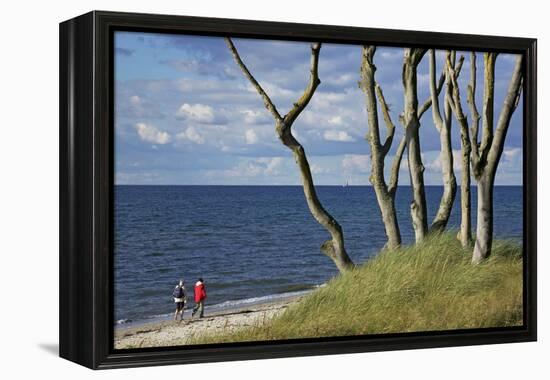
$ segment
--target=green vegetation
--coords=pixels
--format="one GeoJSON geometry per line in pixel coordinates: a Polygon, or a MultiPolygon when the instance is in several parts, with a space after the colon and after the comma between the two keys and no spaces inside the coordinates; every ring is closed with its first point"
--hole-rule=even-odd
{"type": "Polygon", "coordinates": [[[195,337],[191,343],[207,343],[302,338],[307,337],[334,336],[474,328],[513,326],[522,324],[522,251],[520,245],[507,241],[495,241],[492,253],[489,259],[480,265],[471,265],[471,252],[463,249],[452,232],[427,237],[423,242],[412,246],[383,251],[370,261],[329,281],[327,285],[305,297],[298,303],[288,308],[284,313],[270,321],[259,321],[257,326],[233,332],[211,334],[195,337]]]}

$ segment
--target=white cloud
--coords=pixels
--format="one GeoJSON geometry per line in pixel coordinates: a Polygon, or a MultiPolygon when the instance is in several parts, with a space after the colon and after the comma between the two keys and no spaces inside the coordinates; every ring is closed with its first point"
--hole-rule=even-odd
{"type": "Polygon", "coordinates": [[[247,124],[260,124],[265,123],[270,121],[270,120],[265,110],[245,110],[241,112],[244,114],[244,122],[247,124]]]}
{"type": "Polygon", "coordinates": [[[323,136],[325,140],[330,141],[348,142],[352,142],[356,141],[355,138],[354,138],[345,131],[329,130],[328,130],[324,132],[323,136]]]}
{"type": "Polygon", "coordinates": [[[439,154],[435,159],[431,161],[427,161],[425,156],[424,154],[422,158],[424,166],[426,170],[431,171],[440,172],[441,170],[441,159],[439,154]]]}
{"type": "Polygon", "coordinates": [[[514,161],[519,158],[521,158],[522,153],[522,149],[520,148],[511,148],[509,149],[505,149],[503,152],[504,159],[507,161],[514,161]]]}
{"type": "Polygon", "coordinates": [[[339,75],[338,77],[330,77],[323,80],[324,83],[336,86],[345,86],[349,85],[354,82],[356,82],[356,75],[350,73],[346,73],[346,74],[339,75]]]}
{"type": "Polygon", "coordinates": [[[261,157],[259,158],[251,159],[249,158],[238,163],[238,165],[226,170],[212,170],[207,172],[207,177],[214,178],[229,178],[233,179],[246,178],[255,178],[262,177],[277,176],[281,174],[281,169],[284,163],[284,157],[261,157]]]}
{"type": "Polygon", "coordinates": [[[342,161],[342,167],[345,173],[347,174],[355,172],[360,173],[367,173],[370,169],[370,160],[368,155],[361,155],[351,154],[349,155],[345,155],[342,161]]]}
{"type": "MultiPolygon", "coordinates": [[[[422,157],[424,164],[425,169],[429,171],[438,172],[440,173],[442,170],[441,156],[441,152],[429,151],[430,152],[423,153],[422,157]],[[434,159],[430,161],[429,156],[433,156],[431,155],[436,154],[438,155],[434,159]]],[[[456,150],[452,150],[453,162],[453,169],[455,172],[460,172],[462,169],[462,153],[460,149],[456,150]]]]}
{"type": "MultiPolygon", "coordinates": [[[[262,86],[272,99],[274,98],[287,99],[293,99],[298,98],[301,94],[300,92],[285,88],[275,83],[263,81],[262,86]]],[[[257,93],[256,88],[250,84],[249,84],[247,88],[251,92],[257,93]]]]}
{"type": "Polygon", "coordinates": [[[523,152],[522,148],[509,148],[503,150],[502,158],[500,161],[497,179],[499,175],[504,175],[504,177],[512,173],[516,173],[520,174],[523,170],[523,152]]]}
{"type": "Polygon", "coordinates": [[[313,105],[320,108],[332,106],[336,104],[340,105],[347,100],[347,93],[325,92],[320,92],[314,96],[311,102],[313,105]]]}
{"type": "Polygon", "coordinates": [[[262,158],[258,159],[259,164],[260,163],[265,164],[264,174],[278,174],[281,166],[283,162],[283,158],[281,157],[274,157],[272,158],[262,158]]]}
{"type": "Polygon", "coordinates": [[[193,142],[197,144],[204,144],[205,140],[204,138],[194,127],[190,126],[185,131],[178,134],[177,133],[177,138],[181,140],[187,140],[193,142]]]}
{"type": "Polygon", "coordinates": [[[187,120],[195,121],[201,123],[211,123],[215,122],[215,117],[213,108],[207,105],[196,103],[198,104],[192,104],[184,103],[177,112],[176,116],[183,118],[187,120]]]}
{"type": "Polygon", "coordinates": [[[170,134],[164,131],[162,131],[151,125],[143,123],[138,123],[134,126],[141,140],[152,143],[161,145],[166,144],[170,142],[171,138],[170,134]]]}
{"type": "Polygon", "coordinates": [[[330,169],[326,168],[323,167],[317,164],[311,164],[310,167],[311,173],[314,174],[326,174],[331,172],[330,169]]]}
{"type": "Polygon", "coordinates": [[[245,133],[245,139],[247,144],[256,144],[258,141],[258,137],[256,133],[253,129],[248,129],[245,133]]]}
{"type": "Polygon", "coordinates": [[[344,123],[343,118],[340,116],[334,116],[328,119],[328,124],[335,126],[342,126],[344,123]]]}

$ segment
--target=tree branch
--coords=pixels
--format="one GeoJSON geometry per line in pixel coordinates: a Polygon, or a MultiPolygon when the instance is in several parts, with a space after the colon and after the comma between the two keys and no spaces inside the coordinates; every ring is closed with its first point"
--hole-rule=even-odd
{"type": "Polygon", "coordinates": [[[469,106],[472,119],[471,124],[470,138],[471,142],[471,151],[472,165],[475,173],[479,171],[479,164],[480,160],[478,140],[479,124],[480,116],[475,102],[476,84],[477,80],[476,53],[471,51],[470,56],[470,82],[468,86],[468,90],[467,99],[469,106]]]}
{"type": "Polygon", "coordinates": [[[359,84],[360,87],[366,95],[366,99],[368,122],[368,133],[366,138],[370,144],[373,156],[378,156],[381,152],[380,133],[379,129],[378,110],[376,100],[375,82],[374,75],[376,68],[373,61],[374,55],[376,51],[376,46],[364,46],[362,50],[362,57],[360,73],[361,77],[359,84]]]}
{"type": "MultiPolygon", "coordinates": [[[[420,119],[423,115],[430,107],[432,105],[432,101],[431,94],[430,94],[423,104],[419,107],[418,114],[418,119],[420,119]]],[[[436,95],[439,96],[442,90],[443,86],[445,82],[446,75],[446,71],[444,67],[437,83],[436,91],[436,95]]],[[[463,59],[461,59],[458,64],[456,68],[457,74],[459,74],[461,70],[463,62],[463,59]]]]}
{"type": "MultiPolygon", "coordinates": [[[[432,102],[431,94],[428,98],[422,105],[419,109],[418,114],[418,118],[420,119],[423,115],[430,107],[432,103],[432,102]]],[[[439,95],[442,90],[443,86],[445,82],[445,75],[444,71],[443,71],[440,76],[437,85],[436,89],[436,93],[439,97],[439,95]]]]}
{"type": "MultiPolygon", "coordinates": [[[[454,77],[454,82],[450,78],[447,82],[447,89],[445,95],[444,101],[445,105],[444,114],[444,119],[445,125],[450,127],[452,120],[452,102],[453,97],[454,85],[458,86],[457,80],[460,75],[464,60],[464,56],[462,54],[459,59],[458,64],[456,64],[456,51],[452,51],[447,53],[447,66],[450,60],[452,70],[452,74],[454,77]]],[[[446,76],[450,74],[445,68],[446,76]]]]}
{"type": "Polygon", "coordinates": [[[381,106],[382,111],[384,120],[387,128],[387,134],[386,139],[382,147],[382,152],[385,157],[388,153],[392,144],[395,132],[395,126],[392,121],[389,111],[389,108],[387,104],[381,88],[377,82],[375,86],[377,97],[381,106]]]}
{"type": "Polygon", "coordinates": [[[407,145],[406,135],[404,135],[401,140],[399,144],[395,155],[394,160],[392,165],[390,178],[388,186],[388,192],[394,197],[396,192],[399,178],[399,172],[404,152],[407,145]]]}
{"type": "Polygon", "coordinates": [[[497,53],[484,53],[484,91],[482,117],[482,136],[480,148],[480,160],[481,166],[485,164],[493,139],[494,115],[494,90],[495,68],[497,53]]]}
{"type": "Polygon", "coordinates": [[[294,104],[292,109],[284,116],[283,120],[286,125],[291,125],[297,117],[307,105],[312,97],[317,87],[321,82],[318,75],[318,66],[319,54],[321,46],[321,43],[313,43],[311,46],[310,76],[310,80],[303,94],[298,101],[294,104]]]}
{"type": "Polygon", "coordinates": [[[236,62],[246,76],[257,91],[261,96],[263,100],[265,106],[271,113],[278,123],[282,118],[270,98],[261,86],[250,72],[242,60],[232,41],[229,37],[224,38],[236,62]]]}
{"type": "Polygon", "coordinates": [[[504,147],[504,143],[506,135],[512,115],[518,105],[521,94],[523,79],[522,64],[523,66],[523,56],[519,54],[516,63],[502,109],[499,116],[494,136],[487,158],[488,169],[494,174],[504,147]]]}
{"type": "Polygon", "coordinates": [[[439,132],[443,127],[443,121],[440,110],[437,91],[436,81],[436,77],[435,73],[436,69],[435,50],[430,48],[429,61],[429,65],[430,87],[430,94],[431,98],[432,112],[434,123],[439,132]]]}
{"type": "Polygon", "coordinates": [[[452,85],[452,96],[449,100],[449,104],[457,120],[460,125],[462,130],[468,131],[468,122],[466,117],[463,111],[458,83],[458,75],[457,70],[453,69],[452,64],[449,57],[447,57],[447,67],[448,75],[452,85]]]}
{"type": "Polygon", "coordinates": [[[307,105],[320,81],[318,77],[318,60],[321,43],[312,44],[311,73],[310,81],[304,93],[288,114],[282,119],[268,96],[245,66],[231,40],[226,38],[227,43],[238,65],[262,97],[266,106],[275,117],[275,128],[281,142],[291,150],[299,169],[306,201],[311,214],[327,231],[332,237],[321,245],[321,251],[333,260],[338,269],[342,272],[353,268],[354,264],[347,254],[344,244],[344,236],[340,224],[325,210],[318,197],[315,188],[311,171],[304,148],[291,133],[291,127],[293,122],[307,105]]]}
{"type": "Polygon", "coordinates": [[[410,49],[406,49],[406,54],[408,53],[410,57],[410,63],[416,66],[419,64],[425,54],[428,50],[427,49],[419,48],[408,48],[410,49]]]}

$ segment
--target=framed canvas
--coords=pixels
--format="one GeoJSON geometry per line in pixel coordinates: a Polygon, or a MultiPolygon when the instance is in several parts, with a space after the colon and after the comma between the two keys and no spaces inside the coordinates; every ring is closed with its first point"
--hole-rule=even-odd
{"type": "Polygon", "coordinates": [[[532,341],[536,338],[536,39],[519,38],[95,11],[60,23],[60,356],[90,368],[110,368],[532,341]]]}

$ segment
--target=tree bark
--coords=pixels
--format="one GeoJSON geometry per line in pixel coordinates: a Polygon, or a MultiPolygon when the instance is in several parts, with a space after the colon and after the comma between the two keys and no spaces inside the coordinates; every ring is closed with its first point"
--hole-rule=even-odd
{"type": "Polygon", "coordinates": [[[390,189],[386,183],[384,171],[385,159],[391,147],[395,131],[395,127],[391,120],[387,104],[380,88],[375,81],[375,75],[376,67],[373,62],[376,46],[364,46],[362,51],[361,76],[360,86],[366,96],[366,101],[369,129],[366,138],[370,144],[371,152],[371,172],[370,181],[374,188],[381,214],[387,238],[386,247],[391,249],[401,245],[401,236],[395,208],[395,198],[399,168],[404,149],[399,149],[394,159],[400,163],[393,166],[391,176],[393,185],[390,189]],[[380,138],[379,123],[377,101],[377,96],[380,103],[388,132],[385,141],[382,145],[380,138]]]}
{"type": "Polygon", "coordinates": [[[476,236],[472,259],[472,263],[478,264],[487,258],[491,251],[493,236],[493,196],[494,176],[488,175],[488,173],[477,181],[477,227],[476,236]]]}
{"type": "MultiPolygon", "coordinates": [[[[471,191],[470,168],[470,162],[471,146],[467,119],[463,112],[461,104],[458,82],[459,70],[455,70],[453,62],[448,55],[446,64],[448,77],[452,88],[447,104],[452,110],[458,122],[460,128],[461,142],[461,166],[462,170],[461,181],[461,223],[458,237],[463,247],[467,247],[471,245],[471,191]]],[[[475,65],[475,53],[472,52],[471,59],[471,70],[470,83],[468,87],[468,100],[472,115],[472,121],[476,126],[480,118],[475,105],[476,66],[475,65]]],[[[462,55],[459,62],[463,61],[462,55]]]]}
{"type": "Polygon", "coordinates": [[[471,211],[471,195],[470,160],[470,154],[471,150],[466,128],[466,132],[461,127],[461,167],[462,171],[461,178],[461,222],[460,226],[459,237],[462,247],[466,248],[470,246],[472,242],[471,211]]]}
{"type": "MultiPolygon", "coordinates": [[[[470,150],[470,161],[474,177],[477,183],[477,219],[476,234],[472,260],[472,264],[479,264],[489,257],[492,249],[493,231],[493,194],[496,171],[504,146],[505,137],[513,113],[517,107],[521,94],[521,89],[523,78],[522,67],[523,63],[522,56],[518,56],[516,63],[496,128],[493,134],[494,106],[494,70],[496,58],[496,53],[484,53],[484,67],[483,127],[481,144],[478,144],[478,127],[480,118],[475,104],[476,70],[475,52],[471,54],[471,72],[470,83],[468,87],[468,101],[472,118],[471,136],[468,143],[467,133],[468,125],[462,109],[457,81],[457,76],[448,62],[447,67],[454,85],[453,100],[450,104],[461,127],[463,147],[464,152],[470,150]]],[[[467,162],[463,157],[463,165],[467,162]]],[[[470,215],[463,215],[463,219],[468,216],[470,215]]],[[[468,171],[468,182],[470,176],[468,171]]]]}
{"type": "MultiPolygon", "coordinates": [[[[459,239],[464,248],[471,246],[472,242],[471,205],[471,173],[470,169],[472,149],[471,138],[465,117],[463,122],[459,122],[461,133],[462,172],[461,181],[461,222],[459,239]]],[[[478,112],[475,100],[477,77],[476,56],[476,52],[470,52],[470,81],[468,88],[467,101],[469,105],[471,117],[472,128],[477,138],[480,116],[478,112]]],[[[456,97],[459,104],[461,103],[457,87],[456,97]]]]}
{"type": "Polygon", "coordinates": [[[420,123],[418,117],[417,76],[417,66],[426,52],[426,49],[410,48],[406,48],[404,52],[404,59],[402,76],[402,80],[404,88],[404,111],[402,115],[402,122],[405,128],[407,142],[408,164],[413,196],[413,199],[410,206],[412,222],[415,235],[416,242],[420,242],[426,235],[428,231],[426,203],[424,181],[424,167],[422,161],[419,134],[420,123]]]}
{"type": "MultiPolygon", "coordinates": [[[[451,80],[447,80],[446,92],[444,98],[444,115],[442,118],[438,101],[435,74],[436,70],[435,49],[430,49],[430,90],[432,101],[432,113],[435,126],[439,133],[441,150],[440,155],[443,183],[443,192],[438,210],[434,219],[431,225],[430,231],[435,232],[443,231],[446,227],[450,216],[456,195],[457,187],[453,166],[453,158],[451,142],[451,112],[449,102],[452,90],[451,80]]],[[[449,60],[451,53],[447,52],[447,56],[449,60]]],[[[452,61],[454,61],[454,52],[452,61]]]]}
{"type": "Polygon", "coordinates": [[[331,236],[331,240],[325,241],[321,246],[322,252],[332,259],[336,266],[341,272],[353,268],[354,266],[345,249],[343,231],[340,225],[323,207],[316,193],[309,165],[304,148],[301,145],[290,132],[290,130],[282,124],[277,124],[277,130],[280,139],[292,152],[299,169],[302,181],[305,196],[308,207],[315,220],[327,230],[331,236]]]}
{"type": "Polygon", "coordinates": [[[493,217],[493,199],[494,183],[497,167],[503,151],[505,139],[512,115],[519,103],[523,78],[522,67],[523,63],[522,56],[518,55],[516,63],[502,109],[493,135],[493,124],[494,68],[497,54],[486,53],[484,57],[485,63],[485,92],[490,93],[484,97],[488,102],[484,102],[483,117],[483,133],[481,147],[481,157],[476,158],[477,168],[474,173],[478,186],[478,203],[476,236],[472,260],[473,264],[479,264],[490,256],[492,247],[493,217]]]}
{"type": "Polygon", "coordinates": [[[310,168],[304,148],[292,134],[291,129],[293,123],[309,102],[320,82],[318,75],[318,62],[321,43],[315,43],[311,45],[310,80],[303,94],[286,115],[281,117],[275,106],[267,94],[253,76],[243,62],[230,38],[225,38],[228,46],[237,64],[251,83],[256,89],[262,98],[266,107],[271,113],[275,120],[276,131],[281,142],[291,150],[300,172],[304,193],[308,207],[315,220],[325,228],[332,238],[321,245],[321,251],[331,258],[341,272],[354,268],[354,264],[348,255],[345,248],[343,231],[340,225],[323,207],[316,193],[310,168]]]}

